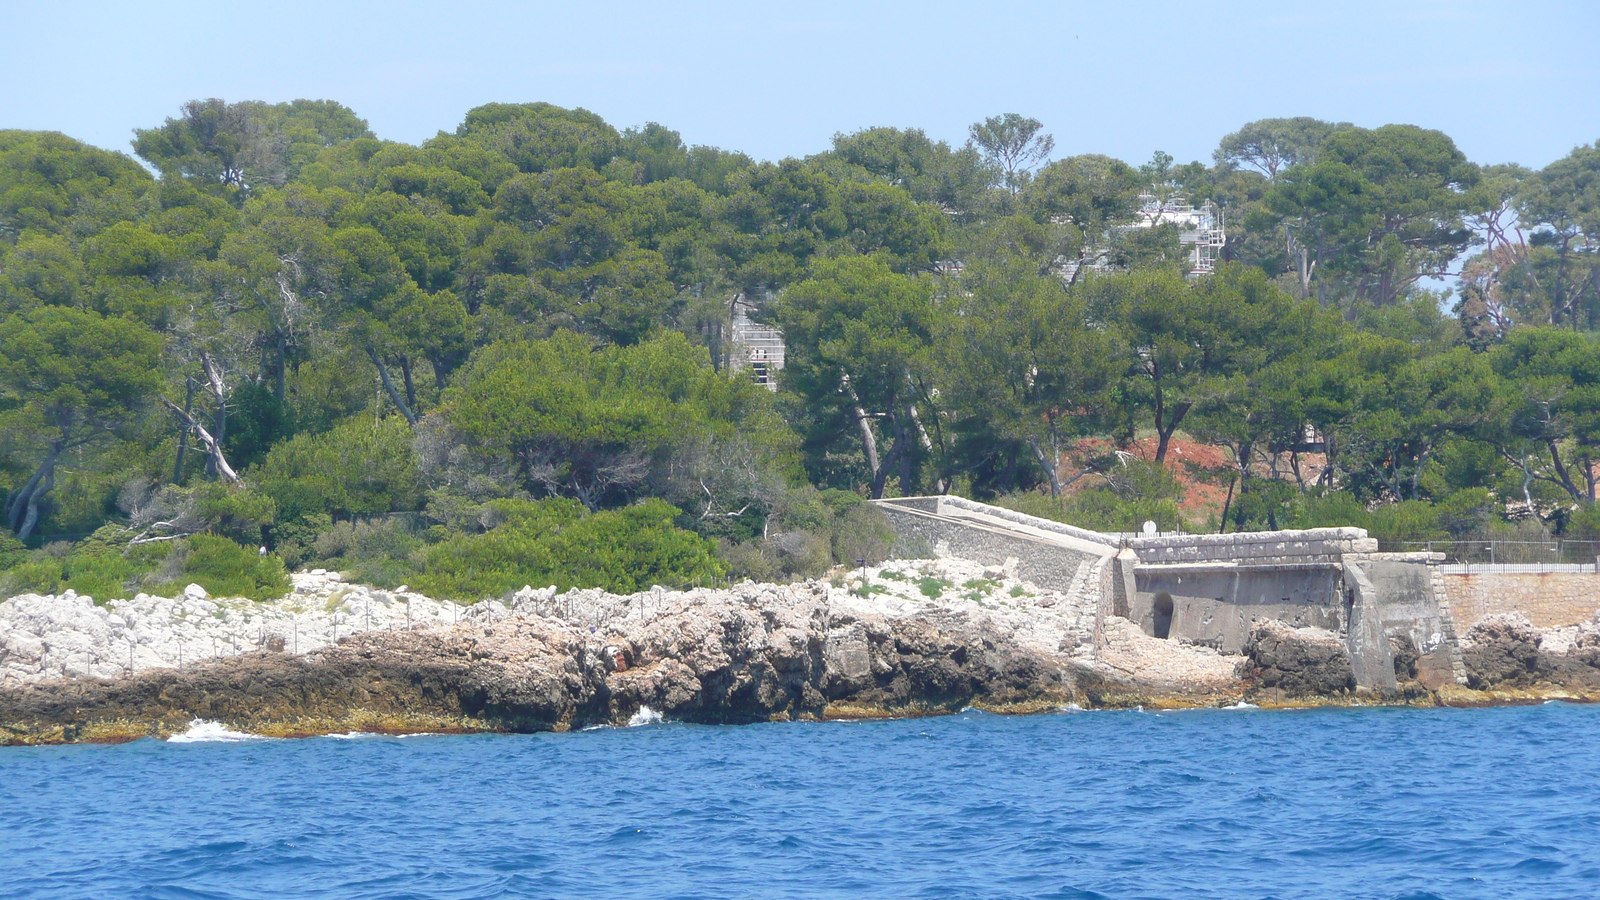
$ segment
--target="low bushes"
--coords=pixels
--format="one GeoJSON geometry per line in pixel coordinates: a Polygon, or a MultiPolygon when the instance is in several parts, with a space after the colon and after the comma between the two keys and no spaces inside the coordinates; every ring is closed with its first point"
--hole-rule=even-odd
{"type": "Polygon", "coordinates": [[[22,593],[61,593],[69,589],[100,601],[130,596],[141,591],[155,593],[174,592],[191,582],[201,584],[211,595],[265,600],[288,593],[292,584],[282,563],[275,555],[265,555],[218,535],[200,534],[181,540],[132,545],[108,543],[100,532],[77,545],[55,544],[22,555],[0,548],[0,562],[12,562],[0,572],[0,599],[22,593]]]}
{"type": "Polygon", "coordinates": [[[676,587],[718,580],[727,572],[710,541],[672,525],[679,510],[656,499],[622,509],[585,514],[576,501],[556,499],[543,501],[499,500],[486,504],[497,524],[480,535],[454,535],[423,552],[423,571],[410,582],[420,591],[436,597],[469,600],[501,595],[528,585],[554,585],[561,589],[597,587],[618,593],[633,592],[657,584],[676,587]]]}
{"type": "Polygon", "coordinates": [[[769,536],[739,543],[724,540],[718,554],[728,563],[731,577],[761,581],[779,581],[821,576],[834,565],[854,565],[858,559],[873,565],[888,557],[896,536],[879,510],[857,494],[840,490],[817,490],[808,486],[786,492],[768,522],[769,536]]]}
{"type": "Polygon", "coordinates": [[[285,595],[293,585],[280,559],[273,554],[263,554],[222,537],[200,533],[188,539],[187,555],[182,570],[185,578],[199,584],[214,596],[243,597],[255,600],[265,600],[285,595]]]}

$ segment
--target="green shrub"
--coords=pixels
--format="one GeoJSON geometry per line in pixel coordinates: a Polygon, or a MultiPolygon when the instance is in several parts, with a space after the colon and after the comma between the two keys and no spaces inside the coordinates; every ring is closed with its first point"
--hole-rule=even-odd
{"type": "Polygon", "coordinates": [[[279,522],[272,527],[273,547],[288,569],[296,570],[316,557],[315,542],[322,533],[333,527],[332,517],[326,513],[314,513],[283,522],[279,522]]]}
{"type": "Polygon", "coordinates": [[[189,538],[188,554],[183,567],[183,577],[199,584],[214,596],[243,597],[255,600],[265,600],[283,596],[291,589],[292,583],[280,559],[274,554],[260,555],[257,550],[245,547],[226,538],[202,533],[189,538]]]}
{"type": "Polygon", "coordinates": [[[1357,499],[1348,493],[1333,492],[1323,496],[1304,496],[1296,504],[1291,519],[1283,527],[1302,528],[1325,527],[1358,527],[1366,529],[1370,536],[1388,544],[1459,539],[1475,533],[1485,527],[1490,517],[1492,499],[1487,489],[1473,488],[1458,491],[1438,501],[1410,500],[1387,504],[1369,510],[1357,499]]]}
{"type": "Polygon", "coordinates": [[[411,431],[402,419],[392,418],[376,422],[364,415],[346,421],[324,434],[301,434],[272,448],[261,463],[248,473],[263,494],[274,499],[278,521],[289,522],[319,513],[343,516],[358,516],[419,508],[424,486],[416,463],[411,431]]]}
{"type": "Polygon", "coordinates": [[[522,501],[501,499],[488,504],[499,524],[483,534],[454,536],[425,550],[423,573],[411,581],[418,589],[433,596],[473,600],[502,595],[528,585],[556,585],[559,589],[597,587],[621,594],[655,585],[682,586],[719,579],[726,573],[710,541],[672,525],[678,510],[657,499],[623,509],[585,514],[581,505],[571,500],[522,501]]]}
{"type": "Polygon", "coordinates": [[[157,574],[175,547],[170,541],[130,546],[126,542],[133,533],[120,526],[106,525],[75,546],[60,542],[28,554],[0,574],[0,598],[21,593],[59,593],[70,589],[101,602],[131,596],[147,585],[158,581],[157,574]]]}
{"type": "Polygon", "coordinates": [[[23,562],[17,563],[0,574],[0,599],[27,593],[38,593],[45,594],[57,592],[63,579],[63,565],[61,560],[40,553],[23,562]]]}
{"type": "Polygon", "coordinates": [[[1338,527],[1367,527],[1368,513],[1364,504],[1354,496],[1345,492],[1331,492],[1322,496],[1306,495],[1296,504],[1288,527],[1297,528],[1338,527]]]}
{"type": "Polygon", "coordinates": [[[839,490],[819,491],[809,486],[787,491],[765,526],[770,536],[736,543],[727,539],[720,541],[718,555],[728,565],[730,577],[772,582],[823,576],[832,565],[854,566],[859,559],[873,565],[889,557],[896,536],[881,512],[859,495],[839,490]]]}
{"type": "Polygon", "coordinates": [[[96,553],[77,553],[64,559],[63,589],[70,589],[103,602],[112,599],[130,596],[137,592],[141,576],[150,570],[143,560],[133,559],[119,552],[100,552],[96,553]]]}
{"type": "Polygon", "coordinates": [[[1178,502],[1184,495],[1184,488],[1174,472],[1162,464],[1143,459],[1131,459],[1110,467],[1102,482],[1057,499],[1037,490],[1004,495],[994,501],[996,506],[1101,532],[1135,532],[1141,530],[1144,522],[1153,521],[1162,532],[1181,528],[1183,518],[1178,502]]]}
{"type": "Polygon", "coordinates": [[[256,545],[261,541],[264,529],[275,521],[277,506],[275,501],[268,495],[246,487],[225,485],[219,482],[209,482],[196,486],[192,493],[196,514],[209,530],[247,544],[256,545]]]}
{"type": "Polygon", "coordinates": [[[843,490],[817,490],[808,486],[787,492],[776,518],[783,527],[773,531],[808,533],[822,539],[833,564],[854,565],[859,558],[873,564],[886,559],[896,539],[893,530],[878,509],[859,495],[843,490]]]}
{"type": "Polygon", "coordinates": [[[401,519],[390,518],[372,521],[342,522],[333,525],[316,537],[312,547],[313,558],[321,566],[340,570],[356,581],[384,588],[393,588],[412,579],[420,571],[413,558],[423,546],[423,540],[411,531],[401,519]]]}
{"type": "Polygon", "coordinates": [[[1180,508],[1174,500],[1162,498],[1125,498],[1107,487],[1092,487],[1057,500],[1044,493],[1033,491],[1005,495],[996,499],[993,504],[1015,511],[1092,530],[1107,532],[1138,532],[1145,521],[1154,521],[1160,531],[1176,531],[1183,521],[1180,508]]]}
{"type": "Polygon", "coordinates": [[[1585,541],[1600,541],[1600,504],[1592,503],[1584,505],[1572,514],[1567,521],[1565,537],[1572,540],[1585,541]]]}
{"type": "Polygon", "coordinates": [[[25,561],[28,557],[27,546],[13,536],[0,531],[0,572],[6,571],[12,567],[25,561]]]}

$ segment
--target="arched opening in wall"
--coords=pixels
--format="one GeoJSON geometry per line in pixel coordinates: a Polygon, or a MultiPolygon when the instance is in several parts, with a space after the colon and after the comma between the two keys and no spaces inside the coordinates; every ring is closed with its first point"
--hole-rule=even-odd
{"type": "Polygon", "coordinates": [[[1162,591],[1156,594],[1153,603],[1153,636],[1159,639],[1165,639],[1169,638],[1174,607],[1174,602],[1170,593],[1162,591]]]}

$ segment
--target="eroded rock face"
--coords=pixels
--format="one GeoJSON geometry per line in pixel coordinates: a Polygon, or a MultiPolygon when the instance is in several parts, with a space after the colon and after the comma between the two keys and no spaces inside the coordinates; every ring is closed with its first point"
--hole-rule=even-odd
{"type": "Polygon", "coordinates": [[[1487,617],[1471,628],[1462,642],[1462,654],[1470,688],[1483,690],[1498,686],[1520,686],[1531,684],[1540,674],[1540,647],[1542,639],[1539,631],[1523,616],[1512,614],[1501,614],[1487,617]]]}
{"type": "MultiPolygon", "coordinates": [[[[300,733],[339,730],[375,722],[394,729],[542,731],[626,721],[643,706],[684,722],[728,723],[850,715],[902,715],[953,710],[968,705],[1058,705],[1076,698],[1080,678],[1094,680],[1091,672],[1027,646],[983,616],[938,606],[896,618],[833,607],[826,584],[782,586],[746,584],[726,591],[695,591],[634,600],[598,595],[590,600],[618,605],[609,619],[593,626],[593,604],[568,596],[561,616],[522,612],[417,630],[365,632],[301,656],[263,650],[176,669],[154,669],[119,678],[40,681],[0,690],[0,740],[23,741],[170,733],[201,717],[264,733],[300,733]]],[[[536,591],[533,600],[555,606],[557,598],[536,591]]]]}
{"type": "Polygon", "coordinates": [[[1315,628],[1293,628],[1276,620],[1255,624],[1243,649],[1244,658],[1239,664],[1238,674],[1255,688],[1276,690],[1291,696],[1336,696],[1355,690],[1356,684],[1349,654],[1343,642],[1332,632],[1315,628]]]}

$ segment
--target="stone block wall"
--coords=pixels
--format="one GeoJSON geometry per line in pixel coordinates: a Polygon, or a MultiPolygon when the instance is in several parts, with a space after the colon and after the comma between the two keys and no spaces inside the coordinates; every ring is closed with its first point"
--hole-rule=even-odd
{"type": "Polygon", "coordinates": [[[1374,608],[1385,637],[1408,639],[1419,653],[1418,679],[1432,690],[1446,683],[1464,681],[1465,671],[1461,658],[1452,608],[1439,589],[1437,564],[1426,554],[1375,554],[1368,558],[1351,564],[1363,570],[1374,588],[1374,608]]]}
{"type": "Polygon", "coordinates": [[[904,498],[886,502],[891,504],[912,506],[932,512],[947,514],[971,513],[1036,530],[1048,532],[1077,540],[1117,548],[1122,542],[1106,534],[989,505],[954,496],[939,496],[926,498],[904,498]],[[933,501],[932,506],[928,506],[928,501],[933,501]]]}
{"type": "Polygon", "coordinates": [[[1587,573],[1488,573],[1458,574],[1448,573],[1439,576],[1459,630],[1463,634],[1487,615],[1517,612],[1524,615],[1538,628],[1552,628],[1575,625],[1590,619],[1600,607],[1600,576],[1587,573]]]}
{"type": "Polygon", "coordinates": [[[1319,528],[1289,531],[1167,536],[1131,539],[1129,543],[1145,565],[1205,562],[1232,562],[1242,565],[1293,565],[1311,561],[1336,562],[1351,553],[1368,553],[1378,550],[1377,541],[1358,528],[1319,528]]]}
{"type": "Polygon", "coordinates": [[[1102,590],[1100,583],[1109,569],[1098,563],[1115,555],[1115,548],[1087,544],[1075,547],[1041,537],[1008,531],[974,522],[955,521],[897,502],[878,505],[897,535],[896,556],[928,553],[961,557],[986,565],[1001,565],[1012,559],[1017,561],[1017,575],[1043,588],[1061,591],[1080,591],[1092,580],[1096,594],[1102,590]]]}

